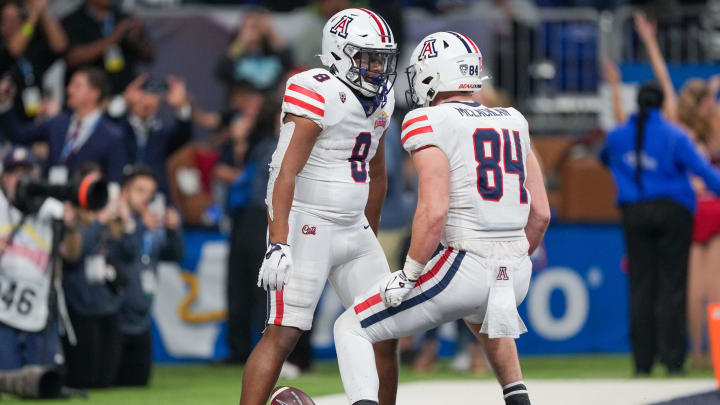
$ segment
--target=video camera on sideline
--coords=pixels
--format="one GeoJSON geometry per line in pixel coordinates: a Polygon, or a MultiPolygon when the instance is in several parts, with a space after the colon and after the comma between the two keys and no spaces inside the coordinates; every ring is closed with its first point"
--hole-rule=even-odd
{"type": "Polygon", "coordinates": [[[108,199],[108,182],[95,173],[91,173],[80,179],[80,181],[62,185],[50,184],[43,180],[26,177],[20,180],[17,186],[15,201],[14,205],[22,212],[26,214],[31,214],[37,211],[46,199],[51,197],[61,201],[67,201],[77,206],[93,211],[98,211],[106,206],[108,199]]]}

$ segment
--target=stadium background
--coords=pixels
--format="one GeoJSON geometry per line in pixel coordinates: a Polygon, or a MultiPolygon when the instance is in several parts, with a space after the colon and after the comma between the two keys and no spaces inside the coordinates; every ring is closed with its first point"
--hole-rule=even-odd
{"type": "MultiPolygon", "coordinates": [[[[635,4],[621,1],[507,1],[516,13],[511,21],[493,1],[463,1],[429,2],[387,2],[401,8],[404,30],[396,87],[398,101],[404,99],[405,79],[403,72],[410,49],[427,33],[444,30],[460,31],[472,37],[482,50],[484,70],[495,88],[504,90],[529,120],[534,144],[543,163],[554,216],[541,251],[534,258],[534,273],[530,292],[520,311],[530,331],[517,342],[530,378],[624,378],[630,376],[627,306],[627,281],[623,266],[624,247],[613,198],[615,193],[609,173],[598,163],[595,154],[605,132],[613,126],[609,90],[601,78],[600,65],[606,57],[618,63],[623,79],[623,101],[631,112],[637,83],[653,78],[632,28],[632,12],[639,6],[655,6],[659,15],[671,14],[674,18],[660,19],[659,37],[677,89],[690,77],[708,78],[720,71],[720,12],[715,1],[681,2],[666,1],[635,4]]],[[[228,353],[224,320],[227,238],[221,227],[186,226],[187,253],[181,265],[163,264],[159,271],[159,288],[153,311],[153,357],[158,364],[208,363],[223,359],[228,353]]],[[[156,51],[155,63],[141,69],[159,77],[169,74],[183,76],[196,102],[209,110],[222,110],[223,88],[213,75],[214,60],[223,53],[233,31],[244,12],[245,4],[173,0],[128,0],[125,5],[142,18],[156,51]]],[[[118,390],[90,395],[102,404],[131,400],[143,403],[183,403],[170,392],[177,383],[206,384],[207,392],[217,388],[218,396],[195,397],[195,403],[227,402],[231,392],[239,393],[240,370],[236,368],[180,368],[159,366],[150,389],[157,395],[152,401],[142,393],[118,390]]],[[[317,322],[312,344],[318,357],[331,360],[316,366],[318,381],[307,375],[292,383],[315,395],[336,392],[341,388],[332,361],[331,322],[317,322]]],[[[294,50],[308,24],[315,24],[312,5],[291,6],[291,2],[279,2],[271,19],[274,28],[294,50]]],[[[325,294],[317,318],[330,319],[340,311],[337,301],[325,294]]],[[[411,375],[407,380],[469,377],[453,374],[444,365],[426,376],[411,375]]],[[[452,330],[442,330],[441,355],[454,353],[452,330]]],[[[60,16],[78,2],[56,0],[51,5],[60,16]]],[[[62,74],[62,65],[49,73],[46,81],[52,86],[62,74]]],[[[689,374],[710,381],[710,369],[689,374]]],[[[193,138],[201,144],[208,135],[198,128],[193,138]]],[[[371,8],[374,2],[359,2],[371,8]]]]}
{"type": "MultiPolygon", "coordinates": [[[[398,104],[403,104],[406,81],[401,67],[406,63],[408,50],[429,32],[452,29],[469,34],[483,51],[484,70],[495,87],[507,90],[531,123],[534,144],[542,160],[550,188],[554,220],[547,234],[544,256],[536,260],[533,288],[521,309],[531,332],[518,341],[521,351],[528,354],[563,353],[628,352],[626,280],[621,264],[624,253],[617,212],[614,206],[614,188],[608,172],[596,162],[593,148],[597,148],[597,132],[613,127],[610,100],[598,70],[603,57],[618,57],[617,53],[603,54],[602,49],[611,49],[610,42],[633,42],[630,9],[621,7],[613,12],[591,8],[536,8],[527,12],[527,25],[509,23],[489,2],[469,2],[441,16],[419,8],[404,9],[405,40],[402,46],[396,90],[398,104]],[[511,71],[518,63],[538,72],[517,71],[513,77],[501,76],[498,84],[498,70],[511,71]],[[511,32],[497,36],[497,25],[509,25],[511,32]],[[502,42],[514,40],[519,43],[509,51],[502,42]],[[627,35],[618,37],[614,27],[621,27],[627,35]]],[[[140,9],[158,53],[157,62],[149,68],[153,75],[177,74],[187,78],[188,87],[200,104],[210,109],[220,109],[222,88],[215,78],[211,61],[224,50],[230,31],[242,17],[242,8],[188,5],[183,7],[140,9]],[[187,54],[194,55],[193,60],[184,60],[187,54]]],[[[159,362],[191,358],[219,358],[226,354],[223,324],[185,325],[187,330],[213,329],[214,344],[203,344],[214,349],[201,355],[194,351],[197,335],[162,332],[169,318],[176,317],[175,304],[186,296],[180,280],[179,271],[168,264],[161,272],[168,282],[161,282],[156,307],[155,342],[167,349],[154,354],[159,362]],[[187,338],[189,351],[174,351],[172,342],[187,338]]],[[[192,309],[199,312],[221,310],[222,274],[216,274],[225,262],[216,256],[228,254],[218,242],[223,235],[189,230],[189,237],[198,237],[199,244],[187,243],[191,252],[181,267],[186,271],[197,272],[202,291],[192,309]],[[196,255],[194,249],[205,242],[209,244],[196,255]],[[205,269],[204,260],[214,263],[213,270],[205,269]]],[[[625,63],[619,57],[629,111],[637,83],[653,78],[649,66],[641,61],[640,49],[633,49],[625,63]]],[[[308,20],[303,9],[292,12],[273,14],[273,25],[292,47],[308,20]]],[[[689,77],[708,77],[718,70],[709,59],[706,64],[673,65],[672,75],[678,87],[689,77]]],[[[315,339],[320,353],[327,353],[328,339],[315,339]]],[[[179,317],[174,327],[184,327],[179,317]]]]}

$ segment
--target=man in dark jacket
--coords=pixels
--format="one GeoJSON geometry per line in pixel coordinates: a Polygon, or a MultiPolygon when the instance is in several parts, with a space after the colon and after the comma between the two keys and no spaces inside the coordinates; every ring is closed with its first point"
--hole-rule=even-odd
{"type": "Polygon", "coordinates": [[[159,190],[166,195],[169,195],[166,164],[167,158],[189,141],[192,136],[191,109],[185,84],[180,78],[170,76],[166,80],[148,79],[147,75],[141,75],[131,83],[121,99],[113,100],[107,113],[114,118],[123,131],[123,139],[126,156],[130,164],[142,163],[152,168],[156,176],[159,190]],[[163,96],[169,106],[174,109],[175,117],[168,121],[161,120],[157,114],[163,96]]]}
{"type": "Polygon", "coordinates": [[[122,131],[102,114],[101,107],[103,100],[108,96],[108,87],[106,78],[103,72],[94,68],[77,70],[67,88],[67,103],[69,111],[64,112],[49,120],[38,124],[22,124],[12,110],[12,99],[9,94],[0,92],[0,109],[5,109],[0,115],[0,130],[3,137],[13,142],[27,145],[39,141],[47,142],[49,146],[49,155],[46,170],[50,175],[51,180],[65,181],[78,168],[87,162],[94,161],[102,166],[108,179],[118,183],[122,178],[122,171],[126,161],[122,140],[122,131]]]}

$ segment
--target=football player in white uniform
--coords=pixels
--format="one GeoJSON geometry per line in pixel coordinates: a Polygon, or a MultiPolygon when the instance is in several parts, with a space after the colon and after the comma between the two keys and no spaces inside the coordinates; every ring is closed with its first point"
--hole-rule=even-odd
{"type": "Polygon", "coordinates": [[[335,341],[343,383],[350,402],[377,401],[378,378],[373,361],[371,343],[415,334],[461,317],[483,345],[501,386],[506,404],[530,404],[523,381],[514,340],[526,330],[516,308],[527,294],[531,273],[530,254],[542,240],[550,218],[548,202],[539,165],[530,147],[528,123],[515,108],[487,108],[473,101],[471,94],[481,88],[482,57],[476,45],[467,36],[454,32],[439,32],[426,37],[413,52],[408,70],[409,104],[421,107],[408,113],[402,126],[402,145],[411,154],[419,177],[418,203],[413,223],[410,249],[403,269],[393,273],[363,296],[335,322],[335,341]],[[445,249],[431,259],[439,242],[445,249]]]}
{"type": "MultiPolygon", "coordinates": [[[[278,377],[281,366],[303,332],[311,328],[313,314],[327,279],[347,309],[356,297],[390,273],[382,248],[376,238],[387,183],[385,167],[384,134],[394,108],[394,96],[390,90],[396,74],[397,45],[389,26],[382,17],[369,10],[355,8],[342,11],[330,18],[323,29],[322,61],[329,69],[313,69],[293,76],[288,81],[283,101],[279,142],[271,163],[266,201],[269,219],[268,248],[259,273],[258,284],[268,291],[266,330],[248,360],[243,377],[240,405],[264,405],[278,377]]],[[[394,404],[397,379],[396,341],[374,344],[378,367],[383,379],[380,396],[383,404],[394,404]]]]}

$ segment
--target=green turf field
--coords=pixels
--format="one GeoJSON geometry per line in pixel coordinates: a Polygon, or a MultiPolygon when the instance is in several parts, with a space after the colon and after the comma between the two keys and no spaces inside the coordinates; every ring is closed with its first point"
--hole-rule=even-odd
{"type": "MultiPolygon", "coordinates": [[[[200,405],[235,404],[239,398],[242,371],[241,367],[202,365],[186,365],[184,366],[157,366],[154,371],[151,387],[143,389],[113,389],[90,392],[87,400],[83,399],[56,401],[22,401],[5,395],[0,402],[4,404],[60,404],[153,405],[165,404],[174,405],[200,405]]],[[[598,378],[631,378],[630,358],[626,355],[613,356],[537,357],[523,357],[522,362],[525,379],[575,379],[598,378]]],[[[313,396],[342,392],[342,388],[336,362],[323,362],[317,364],[313,373],[304,375],[294,381],[280,381],[278,385],[293,385],[313,396]]],[[[456,373],[450,370],[448,362],[441,362],[435,371],[425,374],[416,374],[405,368],[401,372],[400,382],[427,380],[455,379],[494,378],[491,374],[480,376],[456,373]]],[[[711,369],[690,371],[686,376],[691,378],[712,377],[711,369]]],[[[657,370],[652,378],[665,378],[662,370],[657,370]]]]}

